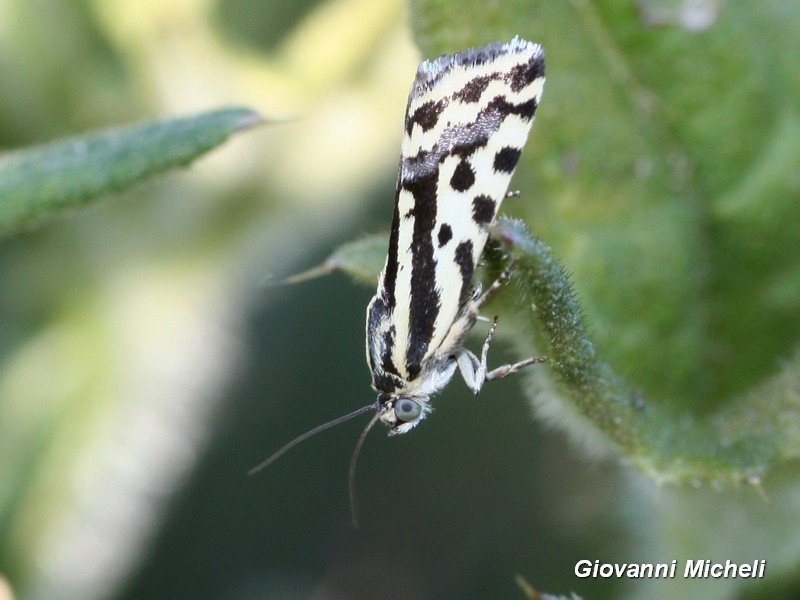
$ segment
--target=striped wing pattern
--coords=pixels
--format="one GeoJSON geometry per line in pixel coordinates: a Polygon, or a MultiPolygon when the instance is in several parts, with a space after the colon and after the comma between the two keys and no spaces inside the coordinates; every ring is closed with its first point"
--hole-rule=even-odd
{"type": "Polygon", "coordinates": [[[421,63],[409,96],[387,261],[367,313],[367,357],[372,372],[373,386],[379,392],[391,394],[414,389],[427,361],[456,349],[441,346],[471,294],[473,274],[488,237],[488,230],[507,192],[510,181],[531,127],[544,84],[544,55],[541,46],[517,38],[506,44],[494,44],[421,63]]]}

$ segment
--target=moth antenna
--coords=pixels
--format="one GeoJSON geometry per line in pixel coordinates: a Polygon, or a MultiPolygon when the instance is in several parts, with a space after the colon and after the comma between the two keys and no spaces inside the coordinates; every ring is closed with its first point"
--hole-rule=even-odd
{"type": "Polygon", "coordinates": [[[375,414],[362,432],[357,442],[351,459],[349,471],[349,493],[351,520],[354,528],[358,528],[358,522],[356,496],[356,491],[355,478],[357,461],[362,447],[367,435],[371,429],[380,418],[387,411],[383,410],[375,414]]]}
{"type": "Polygon", "coordinates": [[[314,428],[300,435],[279,449],[265,460],[249,470],[247,475],[253,475],[266,468],[274,462],[281,456],[296,445],[318,433],[347,421],[360,415],[374,408],[374,404],[370,404],[314,428]]]}

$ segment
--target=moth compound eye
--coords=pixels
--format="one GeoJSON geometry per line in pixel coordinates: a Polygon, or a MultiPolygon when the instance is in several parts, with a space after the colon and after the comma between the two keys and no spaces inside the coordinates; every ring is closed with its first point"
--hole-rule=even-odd
{"type": "Polygon", "coordinates": [[[396,404],[394,409],[397,419],[404,422],[412,421],[418,418],[422,411],[422,407],[418,402],[408,399],[401,399],[396,404]]]}

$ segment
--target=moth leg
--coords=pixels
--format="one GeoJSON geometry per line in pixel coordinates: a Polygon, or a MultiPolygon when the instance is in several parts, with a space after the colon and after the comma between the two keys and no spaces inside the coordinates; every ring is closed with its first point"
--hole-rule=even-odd
{"type": "MultiPolygon", "coordinates": [[[[475,297],[472,304],[477,314],[477,309],[487,301],[509,280],[513,264],[509,263],[494,282],[484,291],[475,297]]],[[[492,333],[488,338],[491,338],[492,333]]]]}
{"type": "Polygon", "coordinates": [[[487,378],[488,362],[488,352],[491,340],[497,327],[498,321],[496,316],[492,322],[482,347],[480,360],[471,352],[465,349],[458,358],[458,363],[463,377],[468,386],[474,394],[478,394],[483,386],[487,378]]]}
{"type": "Polygon", "coordinates": [[[499,367],[486,374],[486,380],[500,379],[506,376],[517,372],[523,368],[530,365],[544,362],[548,359],[545,357],[531,357],[529,358],[514,364],[507,364],[499,367]]]}
{"type": "Polygon", "coordinates": [[[499,318],[495,317],[482,346],[480,359],[468,350],[464,349],[457,355],[457,363],[465,382],[473,394],[478,394],[487,380],[500,379],[514,373],[527,366],[545,361],[547,357],[532,357],[513,364],[505,364],[488,372],[488,350],[498,323],[499,318]]]}
{"type": "Polygon", "coordinates": [[[486,364],[481,362],[472,352],[466,349],[462,349],[458,354],[456,358],[459,369],[466,384],[473,394],[477,395],[480,391],[486,378],[486,364]]]}

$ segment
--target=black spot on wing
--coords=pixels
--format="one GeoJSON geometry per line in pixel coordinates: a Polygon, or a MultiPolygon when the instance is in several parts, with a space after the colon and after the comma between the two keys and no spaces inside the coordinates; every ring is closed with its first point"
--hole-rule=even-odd
{"type": "Polygon", "coordinates": [[[494,157],[493,166],[494,171],[498,172],[513,173],[521,154],[521,149],[507,146],[497,152],[494,157]]]}
{"type": "Polygon", "coordinates": [[[407,115],[405,126],[407,135],[411,135],[414,124],[418,124],[424,132],[428,131],[436,125],[442,112],[448,103],[443,99],[438,101],[428,101],[417,107],[413,114],[407,115]]]}
{"type": "Polygon", "coordinates": [[[529,61],[518,65],[512,68],[506,78],[513,92],[517,92],[529,85],[535,80],[545,75],[545,61],[543,52],[540,51],[533,55],[529,61]]]}
{"type": "Polygon", "coordinates": [[[477,131],[474,127],[469,129],[466,133],[462,133],[462,138],[459,143],[452,148],[451,153],[462,158],[466,158],[474,154],[477,150],[486,146],[489,136],[487,132],[477,131]]]}
{"type": "Polygon", "coordinates": [[[513,112],[521,117],[524,121],[530,121],[535,115],[538,105],[538,98],[531,98],[531,99],[521,104],[515,105],[515,109],[513,112]]]}
{"type": "Polygon", "coordinates": [[[459,266],[462,279],[462,284],[460,292],[460,299],[463,303],[467,298],[470,292],[472,280],[475,268],[475,260],[473,254],[473,244],[471,240],[465,240],[458,244],[455,253],[455,263],[459,266]]]}
{"type": "Polygon", "coordinates": [[[503,96],[499,95],[489,102],[486,107],[481,113],[490,113],[495,111],[501,115],[503,120],[510,114],[515,114],[526,120],[530,120],[535,114],[536,109],[538,105],[536,98],[533,98],[525,102],[517,104],[509,101],[503,96]]]}
{"type": "Polygon", "coordinates": [[[470,189],[475,184],[475,173],[468,160],[462,159],[456,167],[450,181],[450,185],[455,191],[464,192],[470,189]]]}
{"type": "Polygon", "coordinates": [[[473,220],[480,225],[487,225],[491,222],[495,215],[496,209],[496,202],[491,198],[485,195],[478,195],[473,200],[472,206],[473,210],[473,220]]]}
{"type": "Polygon", "coordinates": [[[453,98],[465,103],[474,103],[479,101],[483,93],[487,88],[490,82],[501,77],[497,72],[489,75],[478,77],[471,80],[461,89],[457,91],[453,94],[453,98]]]}
{"type": "Polygon", "coordinates": [[[443,223],[440,227],[437,236],[439,249],[445,245],[452,239],[453,235],[452,229],[449,224],[443,223]]]}
{"type": "Polygon", "coordinates": [[[406,359],[406,368],[412,381],[421,372],[421,361],[427,350],[434,331],[440,308],[440,296],[436,289],[436,261],[434,257],[433,232],[436,220],[438,167],[431,172],[403,183],[403,187],[414,197],[412,243],[410,250],[413,256],[410,292],[409,329],[408,349],[406,359]]]}

